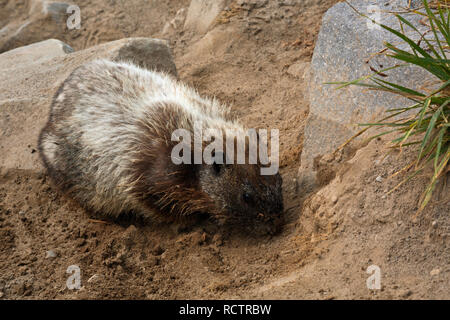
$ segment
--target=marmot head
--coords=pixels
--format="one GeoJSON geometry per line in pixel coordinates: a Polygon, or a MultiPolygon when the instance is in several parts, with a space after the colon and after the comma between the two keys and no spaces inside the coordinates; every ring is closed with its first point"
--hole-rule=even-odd
{"type": "Polygon", "coordinates": [[[228,222],[237,223],[250,232],[262,235],[267,234],[276,234],[281,228],[283,221],[282,179],[280,174],[270,175],[261,175],[260,169],[260,165],[254,164],[220,164],[214,163],[210,165],[202,164],[198,176],[200,189],[204,192],[214,201],[216,207],[220,213],[217,218],[228,222]]]}
{"type": "MultiPolygon", "coordinates": [[[[162,212],[162,216],[182,219],[187,218],[192,214],[204,213],[221,223],[243,226],[253,234],[274,234],[281,229],[283,217],[282,179],[279,173],[271,175],[261,175],[261,153],[257,164],[250,164],[250,140],[246,130],[236,123],[225,121],[221,117],[203,119],[199,126],[201,130],[215,128],[217,135],[214,140],[222,134],[222,146],[219,138],[212,151],[209,142],[202,140],[200,153],[196,152],[198,147],[195,142],[198,137],[196,132],[195,119],[182,108],[175,104],[163,105],[154,118],[142,123],[141,142],[137,148],[136,158],[133,162],[131,180],[136,198],[143,201],[150,208],[155,207],[162,212]],[[244,146],[245,164],[239,164],[238,154],[241,149],[237,146],[244,146]],[[187,134],[178,140],[173,138],[173,131],[181,129],[187,134]],[[234,134],[232,147],[227,154],[229,128],[234,134]],[[195,154],[201,154],[201,162],[196,161],[195,154]],[[222,163],[213,162],[220,158],[222,163]],[[203,161],[205,157],[210,161],[203,161]]],[[[256,141],[259,147],[259,134],[256,141]]]]}

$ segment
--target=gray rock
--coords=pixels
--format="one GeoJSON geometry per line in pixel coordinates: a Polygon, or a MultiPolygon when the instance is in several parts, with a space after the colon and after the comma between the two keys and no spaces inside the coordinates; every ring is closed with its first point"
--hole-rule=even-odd
{"type": "Polygon", "coordinates": [[[192,30],[201,33],[205,33],[214,21],[219,14],[225,7],[232,2],[229,0],[216,0],[212,1],[208,0],[191,0],[190,6],[189,6],[186,18],[184,27],[188,30],[192,30]]]}
{"type": "Polygon", "coordinates": [[[15,20],[3,27],[0,31],[0,53],[8,51],[12,49],[51,38],[64,38],[67,29],[66,22],[68,15],[66,11],[70,4],[63,2],[58,2],[42,0],[29,0],[29,10],[28,15],[25,20],[15,20]]]}
{"type": "Polygon", "coordinates": [[[137,38],[133,39],[130,39],[127,43],[120,47],[115,54],[111,55],[113,61],[132,61],[141,67],[151,70],[166,72],[176,77],[178,77],[176,68],[167,42],[163,40],[146,38],[137,38]]]}
{"type": "Polygon", "coordinates": [[[46,252],[46,257],[44,258],[48,259],[52,259],[57,257],[56,251],[55,253],[53,250],[49,250],[47,251],[46,252]]]}
{"type": "Polygon", "coordinates": [[[46,60],[65,55],[74,51],[70,46],[56,39],[51,39],[17,48],[6,52],[0,55],[1,58],[0,63],[0,70],[14,69],[18,64],[25,65],[40,63],[46,60]]]}
{"type": "MultiPolygon", "coordinates": [[[[367,23],[368,20],[358,15],[345,3],[341,2],[332,7],[325,13],[310,67],[311,71],[309,89],[310,110],[305,131],[304,143],[302,155],[302,172],[311,172],[313,160],[316,156],[325,154],[333,151],[349,138],[361,129],[358,123],[379,119],[387,108],[406,106],[412,104],[409,100],[387,93],[364,90],[360,87],[353,86],[337,90],[335,85],[327,85],[326,82],[350,81],[372,73],[370,65],[378,70],[394,65],[396,61],[391,58],[376,56],[366,63],[369,58],[384,48],[383,41],[400,44],[397,37],[383,29],[370,28],[367,23]]],[[[432,77],[429,73],[413,66],[390,71],[386,80],[417,89],[428,79],[432,77]]],[[[399,11],[402,7],[383,0],[376,0],[366,1],[358,0],[349,2],[361,12],[368,13],[368,5],[378,5],[381,9],[380,17],[382,23],[393,28],[398,28],[398,20],[386,11],[399,11]]],[[[426,27],[419,23],[420,18],[415,15],[405,14],[404,17],[411,21],[420,31],[425,31],[426,27]]],[[[418,38],[418,36],[408,30],[408,35],[418,38]]]]}
{"type": "Polygon", "coordinates": [[[59,86],[75,68],[86,62],[99,58],[105,58],[118,61],[133,60],[137,65],[166,72],[176,76],[176,68],[166,41],[146,38],[128,38],[107,43],[80,51],[67,54],[64,44],[56,40],[50,40],[20,48],[0,54],[0,155],[0,170],[21,169],[42,170],[42,165],[37,152],[31,153],[29,146],[36,149],[39,132],[47,120],[52,97],[59,86]]]}

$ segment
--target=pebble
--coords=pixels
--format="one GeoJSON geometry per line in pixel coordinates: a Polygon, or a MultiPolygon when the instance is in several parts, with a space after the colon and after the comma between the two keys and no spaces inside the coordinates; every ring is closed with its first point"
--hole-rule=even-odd
{"type": "Polygon", "coordinates": [[[336,204],[338,200],[337,196],[335,195],[333,195],[331,199],[333,204],[336,204]]]}
{"type": "Polygon", "coordinates": [[[192,233],[190,238],[193,245],[201,245],[205,242],[206,238],[206,234],[198,231],[197,231],[193,233],[192,233]]]}
{"type": "Polygon", "coordinates": [[[430,274],[432,276],[436,276],[440,274],[440,269],[438,268],[436,268],[432,270],[431,269],[430,274]]]}
{"type": "Polygon", "coordinates": [[[414,293],[410,290],[405,290],[401,291],[399,296],[402,298],[407,298],[409,297],[414,293]]]}
{"type": "Polygon", "coordinates": [[[56,258],[57,256],[57,255],[53,250],[49,250],[47,251],[46,252],[46,257],[47,259],[52,258],[56,258]]]}
{"type": "Polygon", "coordinates": [[[377,182],[382,182],[383,180],[384,179],[380,176],[379,176],[374,180],[377,182]]]}

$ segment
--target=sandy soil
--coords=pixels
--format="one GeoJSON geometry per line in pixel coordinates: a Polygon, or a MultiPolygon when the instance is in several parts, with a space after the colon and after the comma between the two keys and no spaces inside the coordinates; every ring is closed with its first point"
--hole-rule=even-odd
{"type": "MultiPolygon", "coordinates": [[[[94,221],[75,203],[61,196],[52,186],[44,171],[0,171],[0,298],[7,299],[103,299],[120,298],[139,299],[268,298],[305,299],[450,298],[449,199],[448,184],[441,183],[432,205],[415,218],[417,200],[427,181],[425,176],[420,176],[386,197],[386,192],[403,177],[387,178],[413,158],[411,154],[385,156],[383,141],[374,141],[366,146],[357,145],[334,157],[324,157],[318,164],[321,187],[306,191],[298,174],[304,125],[308,113],[307,84],[301,73],[293,72],[291,66],[309,64],[322,15],[337,0],[323,0],[299,2],[285,1],[280,5],[275,1],[246,1],[254,5],[239,6],[233,2],[228,10],[223,12],[207,36],[178,30],[162,34],[163,25],[173,18],[178,10],[189,5],[189,0],[162,2],[138,0],[124,1],[74,1],[80,5],[83,15],[82,30],[66,34],[63,40],[78,50],[100,43],[131,36],[165,37],[170,39],[180,78],[198,88],[201,93],[215,96],[233,106],[233,110],[248,127],[280,128],[281,167],[287,222],[281,235],[259,238],[232,230],[218,230],[207,222],[186,229],[175,225],[145,224],[139,221],[123,221],[116,223],[94,221]],[[80,266],[82,286],[79,291],[66,288],[67,268],[72,265],[80,266]],[[366,268],[375,264],[381,268],[381,290],[368,290],[366,268]]],[[[24,8],[23,2],[3,1],[0,5],[14,13],[11,19],[16,19],[24,8]]]]}

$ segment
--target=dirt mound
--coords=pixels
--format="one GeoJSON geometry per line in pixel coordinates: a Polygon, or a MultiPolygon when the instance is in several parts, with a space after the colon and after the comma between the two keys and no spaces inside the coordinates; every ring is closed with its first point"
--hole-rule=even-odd
{"type": "MultiPolygon", "coordinates": [[[[308,67],[322,15],[336,0],[319,1],[233,1],[219,16],[206,35],[175,29],[169,34],[180,79],[197,87],[202,94],[213,95],[233,106],[233,110],[248,127],[280,129],[280,149],[287,222],[282,233],[272,238],[258,238],[230,230],[218,230],[207,222],[189,228],[162,224],[143,224],[139,221],[123,221],[119,223],[92,220],[77,204],[61,196],[53,187],[42,169],[0,171],[0,297],[5,299],[48,298],[76,299],[143,298],[153,299],[206,298],[449,298],[449,187],[441,184],[434,203],[413,221],[418,197],[428,180],[421,175],[386,197],[385,192],[402,177],[387,178],[413,158],[391,156],[385,159],[382,141],[375,141],[364,147],[358,146],[340,156],[318,158],[317,167],[321,174],[323,187],[308,195],[298,174],[305,122],[309,107],[304,95],[307,85],[297,66],[308,67]],[[381,271],[381,290],[368,290],[366,269],[371,265],[377,265],[381,271]],[[81,273],[81,290],[69,290],[65,282],[72,275],[66,271],[71,266],[78,266],[81,273]]],[[[164,24],[172,20],[181,9],[189,7],[189,1],[152,2],[139,0],[127,1],[78,1],[83,14],[82,29],[66,34],[66,42],[77,50],[108,41],[131,36],[162,37],[164,24]]],[[[17,1],[17,12],[23,9],[23,1],[17,1]]],[[[35,140],[30,134],[23,139],[35,140]]],[[[1,1],[11,7],[13,2],[1,1]]]]}
{"type": "Polygon", "coordinates": [[[437,189],[434,202],[424,211],[418,214],[418,202],[429,180],[429,175],[424,174],[413,179],[391,192],[409,173],[395,174],[416,159],[416,152],[404,150],[401,155],[390,153],[385,140],[377,140],[360,149],[347,161],[342,160],[343,155],[339,154],[320,160],[319,171],[332,172],[336,178],[305,201],[303,215],[313,220],[312,238],[325,242],[328,253],[315,266],[318,275],[334,276],[337,281],[327,283],[325,291],[337,297],[348,294],[354,298],[364,298],[367,293],[367,288],[363,280],[370,277],[363,272],[371,265],[379,266],[381,272],[381,291],[372,291],[373,297],[392,298],[428,298],[439,299],[449,296],[448,282],[450,221],[448,217],[450,205],[448,182],[441,180],[437,189]]]}

